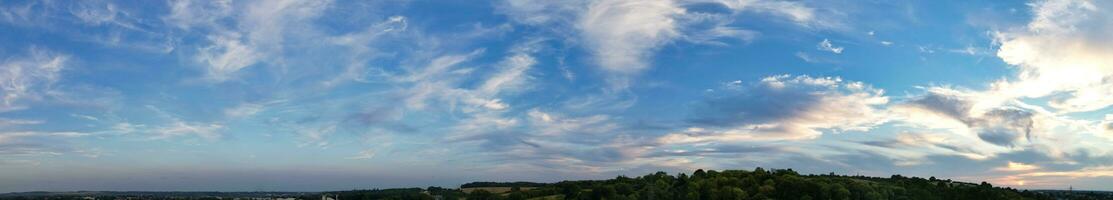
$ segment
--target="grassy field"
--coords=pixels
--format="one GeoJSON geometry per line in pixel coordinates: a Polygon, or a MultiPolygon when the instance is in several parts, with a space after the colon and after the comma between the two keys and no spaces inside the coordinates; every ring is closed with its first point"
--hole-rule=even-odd
{"type": "MultiPolygon", "coordinates": [[[[477,190],[484,190],[492,193],[499,194],[506,193],[511,191],[512,187],[476,187],[472,188],[461,188],[462,191],[466,193],[470,193],[477,190]]],[[[533,187],[521,187],[519,188],[523,191],[527,191],[535,188],[533,187]]]]}
{"type": "Polygon", "coordinates": [[[528,200],[560,200],[564,199],[564,195],[549,195],[551,196],[546,196],[531,198],[528,200]]]}

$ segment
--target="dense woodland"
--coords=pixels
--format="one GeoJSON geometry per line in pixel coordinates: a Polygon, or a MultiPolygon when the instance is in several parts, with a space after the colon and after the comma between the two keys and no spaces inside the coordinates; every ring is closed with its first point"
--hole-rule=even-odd
{"type": "Polygon", "coordinates": [[[995,187],[985,182],[977,184],[930,178],[907,177],[896,175],[889,177],[843,176],[831,174],[817,175],[801,175],[790,169],[765,170],[759,167],[753,171],[741,170],[711,171],[698,170],[691,174],[672,175],[662,172],[636,177],[621,176],[607,180],[564,181],[556,183],[511,182],[507,183],[477,182],[462,185],[461,189],[437,187],[361,190],[314,193],[281,193],[151,192],[85,192],[53,193],[37,192],[0,194],[0,199],[81,199],[87,197],[102,199],[225,199],[240,197],[291,197],[301,199],[323,199],[322,197],[344,200],[377,199],[403,199],[426,200],[430,199],[469,200],[518,200],[527,199],[544,200],[572,199],[651,200],[682,199],[691,200],[734,200],[797,199],[801,200],[886,199],[898,200],[995,199],[1113,199],[1113,192],[1044,190],[1038,191],[1023,191],[1010,188],[995,187]]]}
{"type": "Polygon", "coordinates": [[[1109,196],[1089,195],[1070,195],[1065,193],[1024,191],[1008,188],[995,187],[988,183],[975,184],[930,178],[907,177],[896,175],[887,178],[858,176],[822,175],[801,175],[790,169],[766,170],[759,168],[752,171],[741,170],[711,171],[698,170],[691,174],[670,175],[662,172],[632,178],[621,176],[607,180],[567,181],[549,184],[527,183],[503,183],[481,182],[466,184],[461,188],[490,187],[512,187],[511,191],[498,194],[479,189],[467,194],[460,190],[431,187],[425,192],[418,188],[405,189],[356,191],[338,193],[340,199],[460,199],[465,198],[469,200],[568,199],[659,200],[668,199],[688,199],[692,200],[781,199],[819,200],[836,199],[895,199],[924,200],[963,199],[1103,199],[1109,196]]]}

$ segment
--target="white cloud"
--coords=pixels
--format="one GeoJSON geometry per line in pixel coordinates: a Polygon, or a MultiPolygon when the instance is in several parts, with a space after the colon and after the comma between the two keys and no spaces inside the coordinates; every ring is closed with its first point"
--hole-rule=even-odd
{"type": "Polygon", "coordinates": [[[1108,138],[1113,138],[1113,114],[1106,114],[1104,122],[1100,123],[1099,122],[1099,126],[1097,130],[1102,133],[1102,135],[1108,138]]]}
{"type": "Polygon", "coordinates": [[[230,108],[224,110],[225,116],[233,118],[243,118],[252,116],[264,110],[264,106],[260,104],[248,103],[244,103],[237,106],[230,108]]]}
{"type": "Polygon", "coordinates": [[[330,145],[329,136],[337,132],[339,124],[334,122],[328,122],[320,124],[316,126],[306,126],[298,125],[293,128],[295,133],[302,137],[303,141],[298,144],[298,147],[310,146],[314,146],[322,148],[326,148],[330,145]]]}
{"type": "Polygon", "coordinates": [[[451,54],[434,57],[421,66],[405,68],[405,72],[387,77],[389,82],[398,86],[397,90],[390,91],[388,95],[399,100],[403,105],[385,105],[389,111],[376,110],[375,113],[448,113],[453,118],[446,127],[453,132],[443,139],[450,141],[471,141],[482,140],[490,134],[499,132],[518,125],[521,120],[508,116],[513,106],[506,98],[527,90],[534,86],[530,72],[537,62],[529,53],[535,51],[536,47],[525,47],[536,43],[530,42],[511,49],[502,61],[488,66],[468,66],[472,60],[486,52],[482,49],[463,54],[451,54]],[[475,70],[478,68],[487,70],[475,70]]]}
{"type": "Polygon", "coordinates": [[[612,122],[612,119],[606,115],[595,115],[583,117],[567,117],[541,111],[535,108],[526,113],[530,118],[531,130],[536,132],[536,134],[546,137],[558,136],[568,134],[601,134],[611,132],[618,129],[619,125],[612,122]]]}
{"type": "Polygon", "coordinates": [[[1031,98],[1050,97],[1049,106],[1060,112],[1077,112],[1092,111],[1113,105],[1113,56],[1113,38],[1108,33],[1113,32],[1113,15],[1106,11],[1113,8],[1113,3],[1104,1],[1084,1],[1065,0],[1061,1],[1039,1],[1032,4],[1034,19],[1025,27],[997,33],[996,40],[1000,45],[996,55],[1007,63],[1016,66],[1018,73],[1015,77],[995,83],[993,89],[1000,95],[1015,98],[1031,98]]]}
{"type": "Polygon", "coordinates": [[[575,81],[576,77],[576,74],[570,70],[567,66],[563,65],[562,64],[559,68],[560,71],[562,76],[567,80],[570,81],[575,81]]]}
{"type": "Polygon", "coordinates": [[[221,139],[222,135],[220,131],[224,128],[223,125],[217,124],[196,123],[181,121],[174,121],[168,125],[155,128],[156,129],[151,130],[155,135],[151,138],[156,139],[165,139],[177,137],[194,135],[204,139],[211,140],[221,139]]]}
{"type": "Polygon", "coordinates": [[[252,65],[258,62],[262,56],[261,53],[257,52],[254,47],[241,43],[239,36],[234,35],[232,36],[215,36],[209,39],[213,44],[207,47],[201,48],[196,56],[197,61],[207,65],[206,72],[206,78],[212,81],[220,82],[225,81],[233,77],[235,73],[242,69],[252,65]]]}
{"type": "Polygon", "coordinates": [[[77,114],[71,114],[70,116],[77,118],[79,118],[91,121],[99,121],[100,119],[96,117],[87,115],[77,114]]]}
{"type": "Polygon", "coordinates": [[[967,135],[956,135],[951,132],[906,132],[898,135],[891,143],[885,144],[886,141],[881,141],[880,144],[889,147],[878,152],[885,152],[884,155],[893,155],[901,159],[915,163],[921,163],[926,162],[928,156],[947,155],[952,155],[959,156],[974,160],[985,160],[992,157],[998,153],[1006,151],[1003,147],[988,145],[984,142],[975,136],[967,135]],[[889,152],[902,152],[904,155],[894,153],[890,154],[889,152]]]}
{"type": "Polygon", "coordinates": [[[96,26],[100,26],[109,25],[119,27],[127,30],[141,32],[151,32],[140,27],[141,20],[137,18],[136,19],[134,14],[119,8],[115,4],[108,2],[85,1],[83,2],[76,2],[75,6],[69,9],[69,13],[87,25],[96,26]]]}
{"type": "Polygon", "coordinates": [[[922,53],[926,53],[931,54],[935,53],[935,48],[926,46],[918,46],[917,49],[922,53]]]}
{"type": "MultiPolygon", "coordinates": [[[[1018,152],[1031,152],[1044,155],[1057,162],[1077,163],[1080,155],[1106,155],[1110,153],[1103,145],[1109,137],[1108,130],[1113,130],[1108,121],[1076,120],[1061,114],[1098,110],[1113,104],[1113,65],[1113,60],[1104,55],[1113,54],[1108,32],[1113,29],[1112,16],[1099,11],[1103,8],[1113,8],[1113,4],[1102,2],[1076,1],[1040,1],[1032,4],[1035,18],[1028,26],[996,33],[996,42],[1000,45],[996,55],[1018,69],[1016,75],[991,83],[990,89],[982,91],[961,90],[944,87],[929,87],[926,94],[890,108],[894,121],[899,121],[901,128],[931,133],[937,139],[920,146],[934,148],[933,152],[966,156],[972,159],[986,159],[1018,152]],[[1026,103],[1025,98],[1032,99],[1044,98],[1051,109],[1026,103]]],[[[995,170],[1013,172],[1020,171],[1031,172],[1017,177],[1042,176],[1049,173],[1038,172],[1040,165],[1010,163],[995,170]]],[[[946,51],[979,56],[983,51],[974,47],[946,51]]],[[[941,48],[920,47],[921,52],[932,53],[941,48]]]]}
{"type": "Polygon", "coordinates": [[[20,24],[25,23],[32,20],[36,17],[34,7],[38,5],[36,2],[31,2],[23,5],[12,5],[4,7],[0,7],[0,19],[3,19],[4,22],[15,24],[20,24]]]}
{"type": "Polygon", "coordinates": [[[392,16],[382,22],[369,26],[364,31],[328,38],[329,42],[352,49],[349,58],[349,62],[343,72],[331,79],[323,81],[322,85],[326,87],[332,87],[349,81],[362,82],[370,82],[374,71],[365,64],[372,59],[381,56],[379,50],[372,46],[389,34],[405,32],[408,26],[406,17],[402,16],[392,16]]]}
{"type": "MultiPolygon", "coordinates": [[[[166,124],[148,129],[137,131],[150,134],[150,139],[167,139],[190,136],[194,136],[211,141],[222,138],[223,135],[221,131],[224,129],[224,125],[217,123],[206,123],[186,121],[152,105],[147,105],[146,107],[163,118],[168,120],[166,124]]],[[[115,131],[119,131],[126,134],[124,131],[133,131],[140,126],[134,126],[126,124],[117,124],[115,131]]]]}
{"type": "Polygon", "coordinates": [[[816,45],[818,50],[827,51],[837,54],[841,54],[843,52],[844,48],[845,47],[838,47],[833,45],[828,39],[825,39],[816,45]]]}
{"type": "Polygon", "coordinates": [[[282,51],[282,44],[288,35],[303,34],[314,29],[303,28],[311,26],[309,21],[319,16],[331,5],[332,1],[290,0],[276,0],[274,1],[262,1],[254,2],[246,7],[243,14],[239,20],[238,26],[247,38],[248,43],[259,46],[271,53],[277,53],[282,51]]]}
{"type": "Polygon", "coordinates": [[[79,2],[31,2],[15,4],[6,4],[0,8],[0,22],[6,22],[19,27],[35,29],[39,31],[65,37],[70,41],[94,44],[112,48],[125,47],[130,50],[136,50],[160,53],[167,53],[173,50],[175,41],[159,27],[164,25],[151,20],[141,18],[144,12],[135,12],[113,2],[105,1],[81,1],[79,2]]]}
{"type": "Polygon", "coordinates": [[[37,99],[57,81],[69,57],[65,55],[57,54],[43,49],[32,48],[28,57],[16,57],[6,58],[0,65],[0,91],[4,91],[0,96],[0,112],[23,109],[27,107],[20,104],[20,101],[37,99]]]}
{"type": "Polygon", "coordinates": [[[0,128],[13,126],[32,125],[41,124],[45,122],[41,120],[32,120],[18,119],[14,119],[0,118],[0,128]]]}
{"type": "Polygon", "coordinates": [[[502,110],[510,107],[499,97],[501,96],[524,90],[532,86],[528,81],[533,78],[527,73],[537,61],[528,54],[514,52],[497,65],[496,71],[478,81],[480,84],[474,88],[467,88],[462,85],[466,78],[458,73],[470,73],[470,69],[453,69],[485,51],[477,50],[465,55],[448,55],[435,58],[426,66],[406,74],[392,77],[395,82],[412,85],[407,89],[400,91],[408,108],[417,109],[424,109],[429,100],[438,100],[452,107],[460,103],[467,106],[460,111],[469,112],[476,112],[475,108],[482,108],[488,110],[502,110]]]}
{"type": "Polygon", "coordinates": [[[964,54],[973,56],[974,55],[982,55],[987,53],[983,50],[979,48],[971,46],[967,46],[967,47],[959,49],[952,49],[948,50],[949,52],[954,53],[964,54]]]}
{"type": "Polygon", "coordinates": [[[367,149],[359,152],[355,155],[350,157],[345,158],[347,159],[358,160],[370,159],[374,157],[375,155],[375,151],[371,149],[367,149]]]}
{"type": "Polygon", "coordinates": [[[821,20],[817,19],[815,9],[807,6],[800,2],[782,1],[750,0],[716,0],[720,3],[735,11],[752,11],[770,13],[782,16],[787,18],[798,24],[805,26],[833,26],[829,22],[825,22],[821,20]]]}
{"type": "Polygon", "coordinates": [[[499,63],[500,69],[484,79],[478,88],[472,89],[456,89],[455,100],[459,100],[472,107],[478,107],[484,109],[463,109],[469,116],[457,123],[452,129],[457,132],[452,135],[449,140],[481,140],[493,133],[496,134],[519,126],[521,120],[506,116],[505,110],[511,108],[510,104],[503,103],[500,98],[511,92],[520,91],[533,85],[525,81],[531,79],[527,72],[536,63],[528,54],[520,53],[514,53],[499,63]]]}
{"type": "Polygon", "coordinates": [[[71,132],[46,132],[24,131],[22,132],[0,132],[0,164],[13,158],[21,157],[46,156],[56,156],[71,152],[68,142],[68,139],[83,137],[91,135],[87,133],[71,132]]]}
{"type": "Polygon", "coordinates": [[[599,65],[606,71],[622,74],[632,74],[640,71],[648,67],[646,60],[652,55],[654,50],[669,42],[680,35],[675,17],[684,14],[685,10],[670,0],[603,0],[592,3],[582,15],[577,26],[596,58],[599,65]]]}
{"type": "Polygon", "coordinates": [[[332,3],[328,1],[281,0],[277,1],[256,1],[245,4],[241,9],[229,2],[223,1],[205,2],[177,1],[171,4],[171,13],[162,19],[182,29],[201,28],[208,31],[210,44],[200,48],[195,56],[197,62],[204,65],[206,73],[204,79],[214,82],[223,82],[234,78],[236,72],[261,62],[277,64],[283,63],[282,54],[288,38],[313,34],[310,21],[320,15],[332,3]],[[218,23],[225,20],[233,23],[218,23]],[[299,31],[286,31],[293,29],[299,31]]]}
{"type": "Polygon", "coordinates": [[[553,24],[572,23],[575,13],[581,12],[590,1],[584,0],[552,1],[542,0],[507,0],[497,6],[498,11],[506,14],[512,16],[511,19],[523,24],[538,25],[553,24]]]}
{"type": "Polygon", "coordinates": [[[78,4],[80,8],[76,9],[71,9],[70,12],[79,19],[88,24],[97,25],[105,24],[110,23],[116,23],[116,18],[119,13],[115,5],[110,3],[102,5],[86,4],[78,4]]]}
{"type": "Polygon", "coordinates": [[[139,129],[145,127],[145,125],[137,125],[125,122],[115,123],[110,129],[109,132],[113,133],[124,134],[128,134],[133,133],[139,129]]]}
{"type": "Polygon", "coordinates": [[[196,26],[202,26],[206,27],[217,26],[216,21],[231,15],[233,10],[232,1],[224,0],[203,1],[185,0],[174,0],[169,3],[170,7],[170,14],[161,18],[168,23],[180,29],[189,29],[196,26]]]}
{"type": "Polygon", "coordinates": [[[899,121],[903,129],[924,131],[943,132],[941,136],[953,141],[967,141],[963,146],[973,149],[975,153],[991,157],[1005,152],[1028,151],[1036,152],[1060,160],[1071,160],[1068,155],[1084,152],[1102,154],[1107,152],[1100,143],[1107,142],[1094,131],[1092,122],[1062,117],[1041,107],[1026,104],[1021,101],[1011,100],[992,91],[976,91],[962,90],[943,87],[930,87],[926,94],[912,98],[890,108],[894,121],[899,121]]]}
{"type": "Polygon", "coordinates": [[[796,52],[794,55],[804,61],[810,63],[817,63],[822,62],[822,60],[818,58],[812,56],[806,53],[802,52],[796,52]]]}
{"type": "Polygon", "coordinates": [[[612,89],[621,89],[629,87],[634,76],[652,66],[651,60],[656,51],[678,39],[698,44],[727,45],[719,39],[735,39],[748,42],[758,36],[759,32],[732,27],[733,19],[740,12],[753,12],[764,13],[786,18],[800,25],[810,27],[834,27],[833,23],[827,22],[816,17],[816,10],[798,2],[733,0],[623,0],[579,1],[560,1],[508,0],[496,6],[499,11],[510,16],[518,23],[541,26],[562,35],[576,36],[593,56],[596,65],[609,75],[606,78],[612,89]],[[702,12],[689,12],[685,6],[711,2],[729,8],[729,13],[702,12]],[[573,30],[564,30],[569,27],[573,30]]]}
{"type": "Polygon", "coordinates": [[[750,42],[761,35],[759,32],[731,26],[735,20],[735,16],[719,13],[696,13],[690,13],[677,17],[680,27],[681,32],[680,37],[685,41],[698,44],[725,46],[729,46],[728,41],[735,41],[750,42]]]}
{"type": "Polygon", "coordinates": [[[526,72],[534,65],[536,64],[536,60],[531,56],[524,54],[516,54],[508,57],[499,65],[503,68],[483,82],[476,91],[483,95],[497,95],[503,92],[519,90],[524,87],[528,87],[527,80],[531,78],[526,72]]]}

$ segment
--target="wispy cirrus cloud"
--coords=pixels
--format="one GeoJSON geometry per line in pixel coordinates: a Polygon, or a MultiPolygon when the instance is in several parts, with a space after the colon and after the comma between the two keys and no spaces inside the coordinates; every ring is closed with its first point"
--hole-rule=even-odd
{"type": "Polygon", "coordinates": [[[70,141],[74,139],[88,136],[91,134],[76,132],[49,132],[27,131],[0,131],[0,166],[4,166],[10,164],[38,164],[34,161],[44,156],[58,156],[75,153],[76,149],[70,141]]]}
{"type": "Polygon", "coordinates": [[[680,40],[706,44],[725,44],[714,40],[722,38],[735,38],[745,41],[752,40],[761,33],[734,27],[732,18],[743,12],[769,13],[778,16],[787,18],[799,25],[818,28],[822,28],[830,26],[812,26],[826,23],[820,23],[813,8],[798,2],[762,1],[690,1],[664,0],[642,1],[614,0],[592,1],[570,1],[559,3],[514,0],[500,4],[500,10],[519,19],[521,23],[533,25],[549,25],[557,27],[559,33],[575,37],[593,56],[593,62],[604,72],[613,76],[606,77],[612,88],[625,88],[631,86],[632,77],[653,66],[651,60],[657,50],[680,40]],[[689,5],[712,4],[724,7],[732,12],[726,13],[689,11],[689,5]],[[567,29],[560,29],[563,25],[567,29]]]}
{"type": "Polygon", "coordinates": [[[223,135],[222,130],[225,125],[218,123],[207,123],[188,121],[184,120],[177,116],[171,113],[152,105],[147,105],[146,108],[155,113],[160,117],[165,119],[165,122],[158,126],[153,126],[148,129],[140,130],[129,130],[149,134],[149,139],[168,139],[193,136],[210,141],[220,139],[223,135]]]}
{"type": "Polygon", "coordinates": [[[737,12],[741,12],[748,11],[766,13],[784,17],[802,26],[821,27],[828,27],[835,26],[837,23],[820,19],[820,17],[815,8],[813,8],[801,2],[781,1],[758,1],[736,0],[712,0],[721,4],[737,12]]]}
{"type": "Polygon", "coordinates": [[[287,38],[293,38],[302,35],[312,35],[309,21],[317,17],[330,5],[330,1],[301,1],[297,0],[281,1],[256,1],[237,4],[224,1],[210,1],[202,2],[183,0],[171,3],[171,13],[163,17],[164,21],[175,27],[189,31],[195,29],[208,31],[209,44],[196,50],[195,60],[204,67],[205,81],[222,82],[236,78],[236,73],[243,69],[264,61],[269,64],[282,64],[282,54],[287,43],[287,38]],[[286,31],[291,29],[296,29],[304,31],[286,31]]]}
{"type": "Polygon", "coordinates": [[[359,152],[355,155],[347,158],[347,159],[358,160],[364,160],[374,158],[375,154],[375,151],[373,150],[364,150],[359,152]]]}
{"type": "Polygon", "coordinates": [[[55,53],[44,49],[32,48],[27,56],[5,58],[0,65],[4,69],[0,69],[0,88],[4,92],[2,96],[3,100],[0,105],[0,112],[6,111],[17,110],[26,108],[21,101],[28,100],[41,99],[45,92],[51,88],[55,82],[59,80],[60,74],[65,67],[69,57],[65,55],[55,53]]]}
{"type": "Polygon", "coordinates": [[[0,128],[6,127],[17,126],[30,125],[41,124],[45,122],[46,121],[38,120],[14,119],[12,119],[0,118],[0,128]]]}

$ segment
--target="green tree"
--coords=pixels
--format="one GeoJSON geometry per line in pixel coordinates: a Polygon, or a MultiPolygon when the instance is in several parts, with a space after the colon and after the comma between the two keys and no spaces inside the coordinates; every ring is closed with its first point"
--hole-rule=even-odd
{"type": "Polygon", "coordinates": [[[498,200],[500,196],[498,195],[485,190],[475,190],[468,194],[467,197],[468,200],[498,200]]]}
{"type": "Polygon", "coordinates": [[[742,200],[747,198],[748,196],[747,192],[746,192],[740,188],[734,187],[725,187],[720,190],[722,194],[721,195],[720,194],[718,199],[721,200],[742,200]]]}
{"type": "Polygon", "coordinates": [[[525,195],[520,190],[518,191],[513,191],[509,194],[507,199],[510,200],[523,200],[527,199],[525,195]]]}
{"type": "Polygon", "coordinates": [[[577,199],[582,191],[582,189],[580,186],[573,183],[569,183],[562,186],[561,187],[561,194],[563,194],[565,199],[577,199]]]}
{"type": "Polygon", "coordinates": [[[846,200],[850,199],[850,197],[851,193],[849,189],[840,184],[838,184],[831,187],[831,199],[838,200],[846,200]]]}

